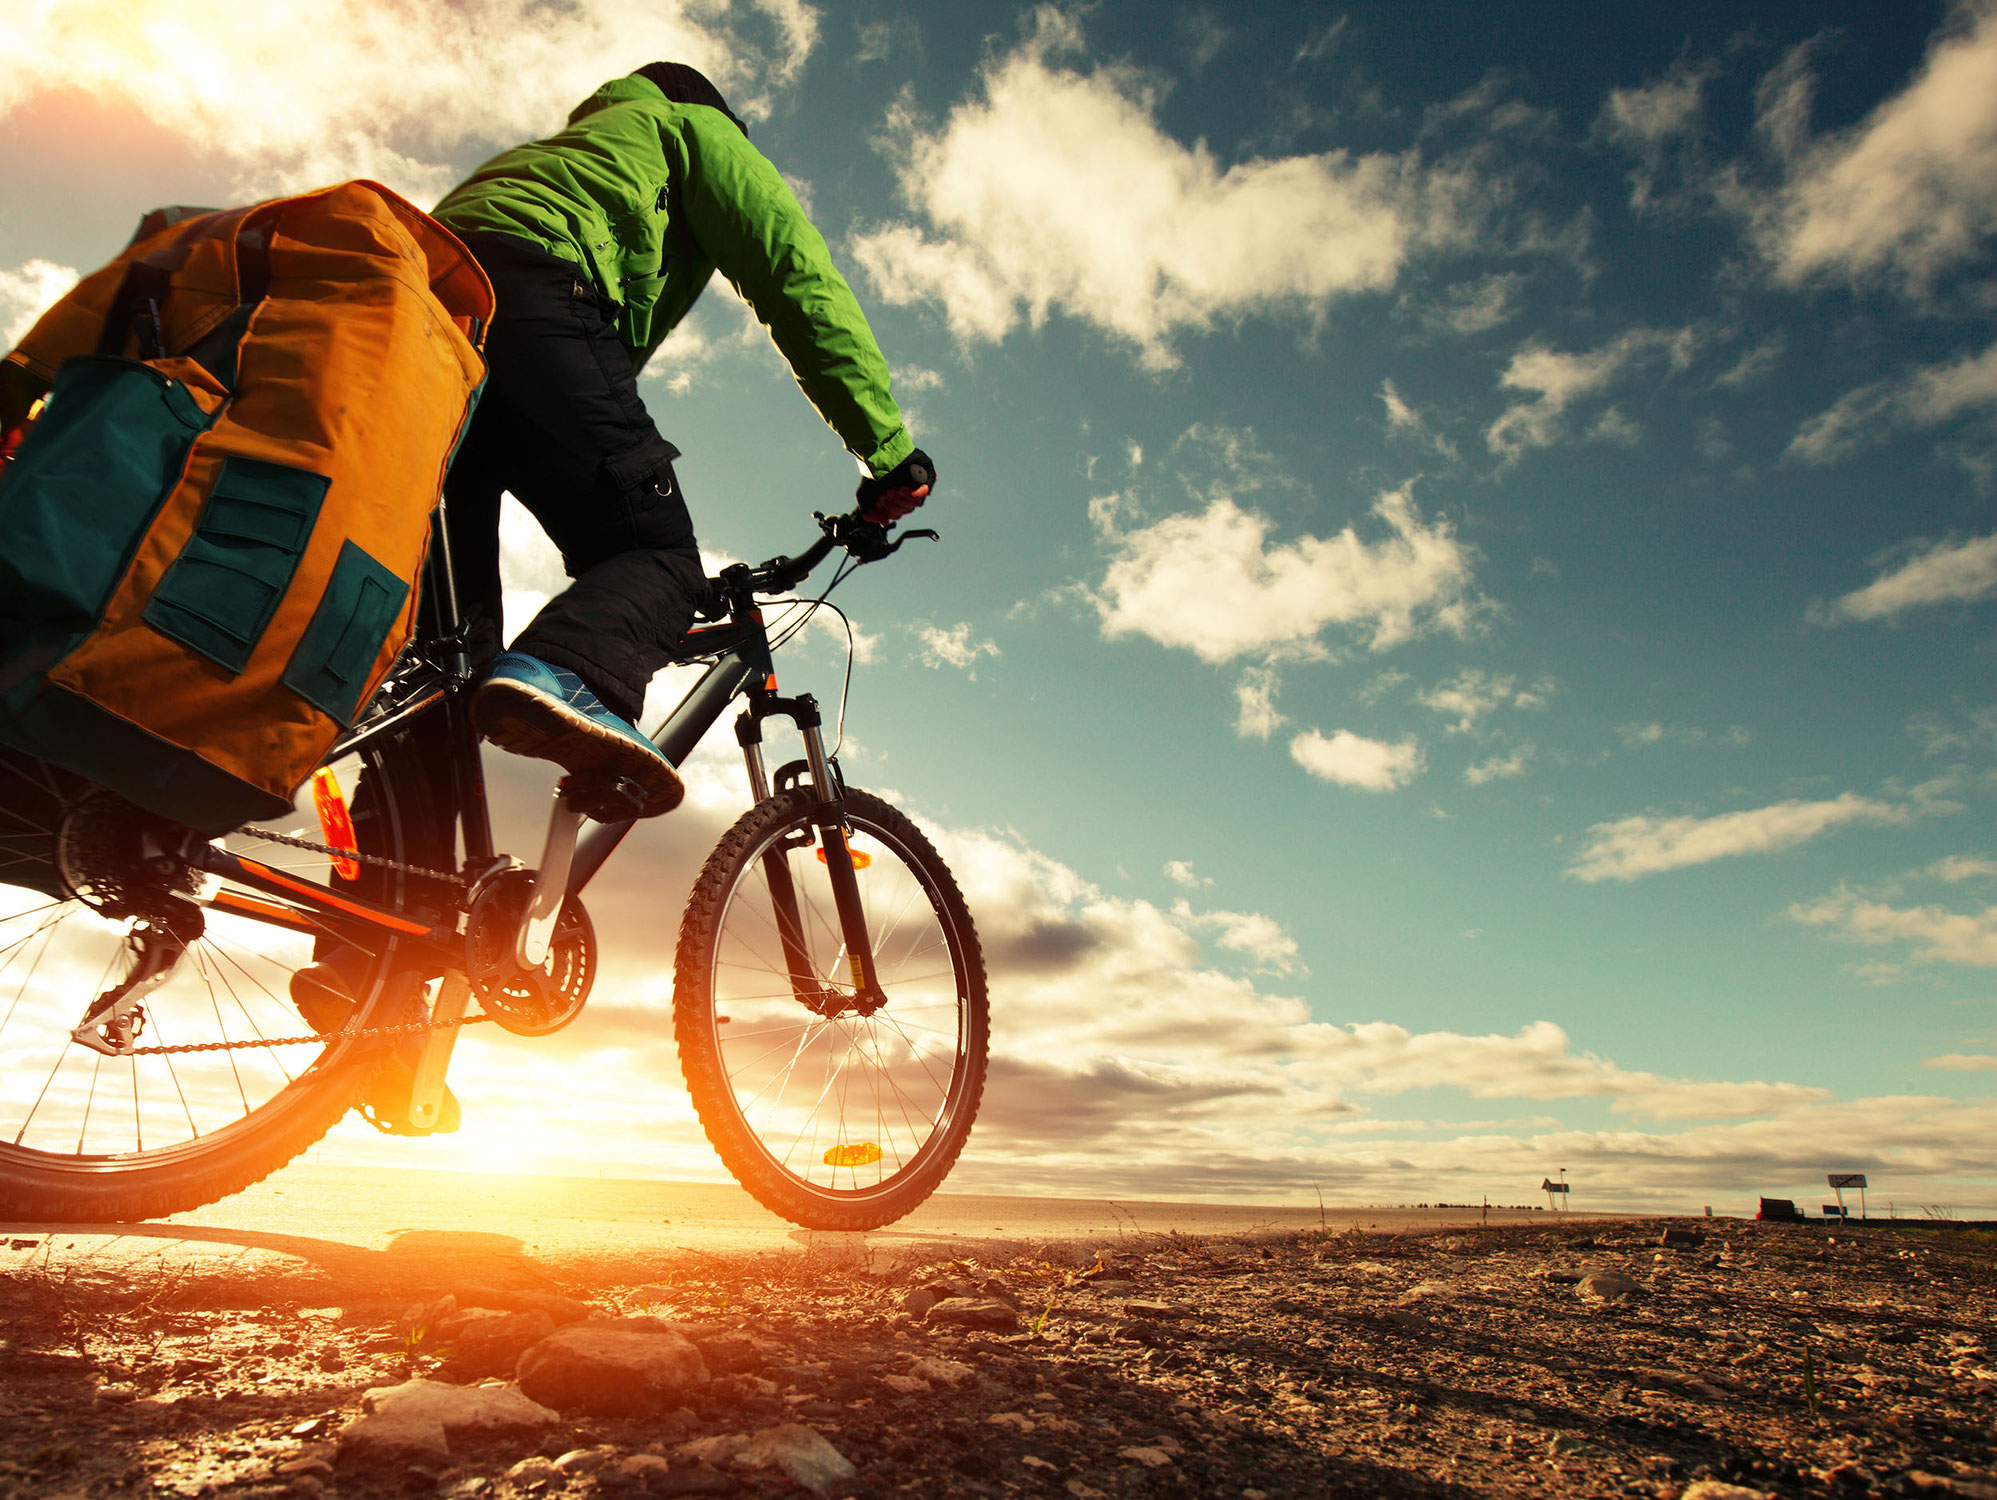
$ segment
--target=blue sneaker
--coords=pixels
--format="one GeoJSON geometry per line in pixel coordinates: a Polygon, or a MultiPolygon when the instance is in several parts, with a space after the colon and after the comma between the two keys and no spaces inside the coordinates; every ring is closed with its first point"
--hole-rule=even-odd
{"type": "Polygon", "coordinates": [[[510,651],[499,654],[473,700],[473,722],[484,738],[513,753],[556,761],[573,773],[610,775],[629,779],[641,788],[645,799],[643,817],[668,812],[682,801],[685,787],[670,761],[635,726],[608,710],[576,674],[521,652],[510,651]]]}

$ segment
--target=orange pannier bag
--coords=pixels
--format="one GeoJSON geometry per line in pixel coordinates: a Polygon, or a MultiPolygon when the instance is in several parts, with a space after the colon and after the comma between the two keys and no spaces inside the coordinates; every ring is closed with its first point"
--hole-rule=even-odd
{"type": "Polygon", "coordinates": [[[0,476],[0,742],[107,786],[135,803],[209,835],[291,810],[296,792],[379,686],[411,636],[432,511],[486,373],[479,346],[493,306],[490,283],[462,245],[444,228],[379,184],[360,181],[232,211],[162,210],[148,217],[130,248],[52,307],[0,366],[0,433],[32,421],[0,476]]]}

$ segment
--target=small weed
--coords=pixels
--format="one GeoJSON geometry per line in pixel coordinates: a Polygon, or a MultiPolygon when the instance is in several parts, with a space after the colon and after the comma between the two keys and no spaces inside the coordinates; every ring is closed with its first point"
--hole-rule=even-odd
{"type": "Polygon", "coordinates": [[[1036,1338],[1041,1336],[1050,1315],[1056,1305],[1057,1297],[1050,1295],[1046,1305],[1031,1326],[1032,1332],[1036,1338]]]}
{"type": "Polygon", "coordinates": [[[1822,1405],[1816,1383],[1813,1353],[1809,1345],[1805,1344],[1803,1352],[1803,1387],[1806,1404],[1813,1418],[1821,1417],[1822,1405]]]}

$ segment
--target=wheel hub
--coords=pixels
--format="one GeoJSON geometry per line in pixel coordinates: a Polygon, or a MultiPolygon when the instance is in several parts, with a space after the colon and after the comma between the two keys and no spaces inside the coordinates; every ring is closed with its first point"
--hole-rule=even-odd
{"type": "Polygon", "coordinates": [[[197,873],[175,852],[186,830],[146,812],[110,792],[98,788],[67,808],[57,829],[54,844],[56,871],[66,893],[113,921],[137,919],[160,927],[185,944],[199,937],[204,926],[200,908],[187,899],[199,889],[197,873]]]}

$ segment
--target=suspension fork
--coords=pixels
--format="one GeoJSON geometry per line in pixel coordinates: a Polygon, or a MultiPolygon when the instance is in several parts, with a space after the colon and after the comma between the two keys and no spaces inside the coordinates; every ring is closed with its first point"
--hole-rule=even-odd
{"type": "MultiPolygon", "coordinates": [[[[853,1008],[867,1016],[888,1002],[879,984],[852,854],[847,841],[842,783],[823,748],[819,710],[810,694],[783,700],[770,691],[750,690],[750,709],[737,720],[737,739],[743,749],[752,790],[759,803],[770,793],[761,753],[761,719],[777,713],[792,718],[802,735],[815,799],[812,821],[820,833],[819,843],[828,872],[853,986],[853,1008]]],[[[762,856],[786,964],[796,996],[811,1008],[824,1010],[829,997],[820,976],[814,972],[806,945],[802,914],[784,846],[779,843],[762,856]]]]}

